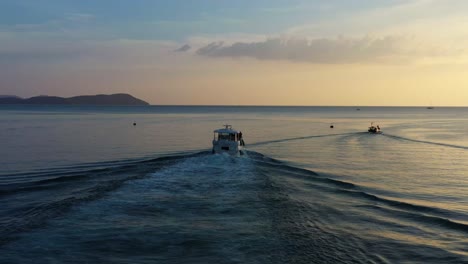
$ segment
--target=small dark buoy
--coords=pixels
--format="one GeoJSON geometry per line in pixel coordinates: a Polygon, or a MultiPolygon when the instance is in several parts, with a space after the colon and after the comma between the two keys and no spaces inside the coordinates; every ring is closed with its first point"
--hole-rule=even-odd
{"type": "Polygon", "coordinates": [[[334,128],[334,125],[330,125],[330,128],[334,128]]]}
{"type": "Polygon", "coordinates": [[[136,123],[134,121],[133,126],[136,126],[136,123]]]}

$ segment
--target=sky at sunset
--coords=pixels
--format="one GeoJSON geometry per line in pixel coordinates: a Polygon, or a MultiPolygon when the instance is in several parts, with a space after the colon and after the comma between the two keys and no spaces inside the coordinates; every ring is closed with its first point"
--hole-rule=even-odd
{"type": "Polygon", "coordinates": [[[72,96],[86,94],[129,93],[152,104],[173,105],[341,105],[357,106],[372,105],[395,106],[468,106],[468,0],[329,0],[325,1],[307,0],[166,0],[0,0],[0,94],[12,94],[24,97],[41,95],[72,96]]]}

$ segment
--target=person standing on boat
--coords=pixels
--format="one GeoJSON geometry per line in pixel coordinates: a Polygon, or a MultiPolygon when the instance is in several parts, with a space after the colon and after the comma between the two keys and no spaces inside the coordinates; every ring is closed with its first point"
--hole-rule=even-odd
{"type": "Polygon", "coordinates": [[[238,134],[239,139],[241,147],[242,146],[244,146],[244,142],[242,137],[242,133],[241,130],[238,134]]]}

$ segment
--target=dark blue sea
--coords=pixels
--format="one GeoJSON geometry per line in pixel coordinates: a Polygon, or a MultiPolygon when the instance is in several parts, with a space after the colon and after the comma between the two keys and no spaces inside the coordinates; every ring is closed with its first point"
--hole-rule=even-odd
{"type": "Polygon", "coordinates": [[[380,107],[292,107],[176,106],[113,107],[81,106],[0,106],[0,263],[261,263],[468,263],[468,108],[380,107]],[[213,131],[227,123],[242,131],[248,154],[239,158],[210,154],[213,131]],[[371,122],[382,127],[383,134],[370,134],[366,132],[371,122]]]}

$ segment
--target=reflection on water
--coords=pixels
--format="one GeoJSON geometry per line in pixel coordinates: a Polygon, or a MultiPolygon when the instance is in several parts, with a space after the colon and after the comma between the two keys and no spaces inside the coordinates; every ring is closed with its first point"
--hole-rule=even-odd
{"type": "Polygon", "coordinates": [[[363,108],[356,112],[354,108],[260,107],[72,107],[0,106],[0,137],[2,164],[0,175],[0,263],[69,263],[73,262],[132,263],[395,263],[409,262],[430,263],[462,263],[468,261],[468,180],[465,175],[468,170],[467,108],[438,108],[429,112],[423,108],[363,108]],[[213,130],[227,122],[243,132],[250,155],[240,158],[209,154],[213,130]],[[373,121],[381,125],[383,135],[366,134],[367,126],[373,121]]]}

